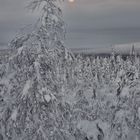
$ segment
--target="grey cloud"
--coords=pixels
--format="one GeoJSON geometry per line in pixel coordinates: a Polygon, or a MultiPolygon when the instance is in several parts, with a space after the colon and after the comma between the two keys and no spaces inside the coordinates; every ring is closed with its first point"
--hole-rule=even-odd
{"type": "MultiPolygon", "coordinates": [[[[63,5],[64,17],[67,24],[68,24],[67,29],[67,38],[66,43],[69,47],[86,46],[90,46],[95,45],[100,46],[100,44],[107,44],[104,46],[114,43],[121,43],[125,42],[138,41],[140,40],[140,36],[138,32],[140,28],[140,0],[75,0],[75,3],[69,4],[67,0],[65,2],[63,5]],[[123,32],[120,31],[123,30],[123,32]]],[[[29,13],[25,8],[29,0],[0,0],[0,42],[4,40],[10,40],[6,38],[12,38],[12,34],[14,34],[14,31],[17,31],[19,27],[27,24],[34,23],[37,17],[37,13],[29,13]],[[11,37],[5,37],[9,35],[11,37]]]]}

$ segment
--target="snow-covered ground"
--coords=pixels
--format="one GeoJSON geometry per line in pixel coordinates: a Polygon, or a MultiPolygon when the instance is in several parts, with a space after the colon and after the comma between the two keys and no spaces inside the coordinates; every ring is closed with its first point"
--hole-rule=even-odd
{"type": "Polygon", "coordinates": [[[140,54],[140,44],[138,41],[137,43],[121,44],[112,45],[112,47],[110,47],[102,48],[104,47],[100,48],[95,48],[97,49],[93,48],[73,48],[71,49],[73,53],[79,53],[90,54],[94,54],[92,55],[97,54],[95,55],[102,54],[111,54],[112,50],[113,51],[117,54],[123,54],[121,55],[125,54],[129,55],[132,51],[132,48],[134,48],[134,51],[138,54],[140,54]]]}
{"type": "MultiPolygon", "coordinates": [[[[127,54],[129,55],[132,51],[133,47],[134,49],[134,51],[138,54],[140,54],[140,42],[136,42],[138,43],[121,44],[112,45],[112,47],[100,48],[95,48],[97,49],[93,48],[71,48],[70,50],[74,53],[79,53],[90,54],[94,54],[92,55],[97,54],[95,55],[102,54],[110,54],[112,53],[112,49],[116,54],[127,54]]],[[[0,55],[1,55],[5,54],[4,55],[9,53],[11,50],[6,47],[0,47],[0,55]]]]}
{"type": "Polygon", "coordinates": [[[53,140],[65,140],[63,139],[72,140],[140,140],[140,87],[140,60],[139,56],[134,58],[134,57],[129,56],[125,62],[119,55],[116,59],[113,54],[110,58],[96,58],[88,56],[84,58],[82,55],[74,56],[73,53],[68,50],[63,46],[54,48],[42,48],[37,41],[38,46],[31,47],[31,45],[24,45],[20,48],[14,49],[7,61],[0,64],[0,127],[0,136],[5,140],[53,140]]]}
{"type": "Polygon", "coordinates": [[[138,43],[123,44],[118,44],[113,46],[114,50],[117,54],[130,54],[133,48],[134,48],[135,53],[140,54],[140,42],[136,42],[138,43]]]}

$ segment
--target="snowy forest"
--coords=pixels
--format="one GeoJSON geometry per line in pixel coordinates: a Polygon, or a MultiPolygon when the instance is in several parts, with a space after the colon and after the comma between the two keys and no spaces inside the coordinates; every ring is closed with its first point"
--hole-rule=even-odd
{"type": "Polygon", "coordinates": [[[140,140],[140,57],[133,53],[124,60],[121,55],[116,55],[113,51],[110,57],[90,56],[85,56],[81,54],[75,55],[64,45],[66,29],[62,14],[61,7],[62,1],[54,0],[33,0],[28,8],[32,10],[35,10],[40,7],[41,9],[41,16],[35,26],[35,30],[28,34],[21,34],[17,36],[11,41],[9,46],[11,50],[8,56],[2,57],[0,63],[0,140],[140,140]]]}

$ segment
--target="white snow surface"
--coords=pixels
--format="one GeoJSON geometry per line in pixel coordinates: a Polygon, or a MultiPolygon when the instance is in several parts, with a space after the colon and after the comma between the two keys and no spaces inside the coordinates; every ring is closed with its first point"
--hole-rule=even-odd
{"type": "Polygon", "coordinates": [[[47,95],[44,96],[45,99],[48,104],[51,100],[51,96],[47,94],[47,95]]]}
{"type": "Polygon", "coordinates": [[[31,88],[31,80],[30,80],[26,81],[26,82],[23,89],[22,96],[23,97],[25,96],[29,93],[29,89],[31,88]]]}
{"type": "Polygon", "coordinates": [[[16,121],[17,113],[18,113],[16,108],[12,113],[11,118],[13,121],[16,121]]]}
{"type": "Polygon", "coordinates": [[[122,44],[117,44],[113,46],[115,53],[120,54],[130,54],[132,50],[133,45],[134,46],[135,52],[138,54],[140,54],[140,42],[135,42],[137,43],[122,44]]]}
{"type": "Polygon", "coordinates": [[[109,125],[108,124],[101,121],[102,120],[90,121],[86,120],[82,120],[78,123],[77,128],[79,129],[85,133],[86,133],[88,138],[90,139],[91,138],[95,140],[98,140],[98,134],[99,136],[101,132],[97,129],[97,124],[102,127],[103,131],[105,134],[104,140],[108,140],[109,133],[108,135],[109,125]]]}

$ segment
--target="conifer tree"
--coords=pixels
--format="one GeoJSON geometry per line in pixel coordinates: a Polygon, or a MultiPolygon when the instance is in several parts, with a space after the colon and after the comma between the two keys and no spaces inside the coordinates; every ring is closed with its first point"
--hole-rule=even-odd
{"type": "Polygon", "coordinates": [[[4,74],[1,78],[0,83],[0,93],[2,102],[2,106],[0,118],[0,136],[5,140],[56,140],[73,139],[71,134],[68,131],[69,127],[66,127],[70,121],[68,116],[67,118],[66,112],[70,113],[69,105],[62,101],[62,97],[66,94],[62,92],[63,85],[67,82],[66,76],[63,72],[72,70],[73,61],[73,57],[72,53],[63,46],[63,41],[65,33],[64,24],[62,17],[62,12],[60,8],[57,0],[33,0],[29,7],[33,10],[40,6],[42,7],[41,12],[42,13],[36,30],[28,34],[18,36],[14,38],[10,44],[12,48],[12,53],[9,58],[8,62],[5,65],[5,69],[4,74]]]}

